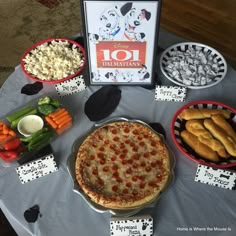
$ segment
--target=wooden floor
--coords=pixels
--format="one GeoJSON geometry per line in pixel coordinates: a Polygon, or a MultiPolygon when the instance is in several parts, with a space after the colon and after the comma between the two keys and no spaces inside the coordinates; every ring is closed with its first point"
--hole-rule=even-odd
{"type": "Polygon", "coordinates": [[[208,45],[216,49],[223,54],[228,62],[236,68],[236,0],[177,0],[162,0],[161,27],[165,29],[191,41],[200,42],[208,45]]]}

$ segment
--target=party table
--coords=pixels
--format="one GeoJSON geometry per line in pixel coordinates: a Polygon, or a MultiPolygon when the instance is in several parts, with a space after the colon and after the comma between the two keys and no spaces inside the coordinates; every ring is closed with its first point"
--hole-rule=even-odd
{"type": "MultiPolygon", "coordinates": [[[[226,77],[221,83],[207,89],[188,90],[185,102],[158,101],[154,99],[155,93],[154,89],[148,89],[138,86],[118,86],[122,90],[120,104],[108,118],[123,117],[141,120],[148,123],[155,122],[161,123],[166,132],[166,142],[173,153],[176,161],[174,172],[175,176],[173,181],[167,191],[163,193],[155,206],[146,208],[139,212],[137,216],[150,215],[153,219],[154,236],[191,235],[206,235],[231,236],[236,235],[236,194],[235,190],[229,190],[196,182],[194,180],[198,164],[189,159],[181,153],[172,140],[170,126],[172,118],[177,110],[186,103],[197,100],[212,100],[227,104],[232,107],[236,108],[236,98],[235,94],[236,84],[236,71],[229,66],[226,77]]],[[[72,128],[51,143],[59,170],[53,173],[25,184],[21,184],[15,170],[16,164],[7,167],[0,165],[0,204],[1,208],[18,235],[25,236],[30,235],[47,236],[72,236],[76,235],[83,236],[110,236],[110,213],[99,213],[90,208],[88,204],[77,193],[73,192],[73,182],[68,172],[67,165],[67,160],[71,152],[72,145],[77,138],[85,135],[93,127],[94,122],[90,121],[84,112],[84,104],[93,93],[102,86],[90,86],[86,90],[62,98],[63,103],[73,112],[74,122],[72,128]],[[23,216],[24,211],[37,204],[40,208],[40,216],[35,223],[28,223],[23,216]]],[[[21,94],[21,88],[28,83],[33,83],[23,73],[19,65],[8,79],[0,90],[0,112],[2,116],[32,100],[46,94],[57,95],[54,85],[44,85],[43,89],[37,94],[32,96],[21,94]]],[[[160,81],[163,85],[171,85],[161,74],[157,61],[157,70],[160,81]]]]}

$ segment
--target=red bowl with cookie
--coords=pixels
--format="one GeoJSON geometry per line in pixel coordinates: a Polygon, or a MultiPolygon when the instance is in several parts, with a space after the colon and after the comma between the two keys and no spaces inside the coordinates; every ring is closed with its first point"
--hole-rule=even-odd
{"type": "Polygon", "coordinates": [[[216,168],[228,168],[236,166],[236,109],[220,102],[209,100],[198,100],[184,105],[177,111],[172,119],[171,126],[171,132],[174,143],[183,154],[196,163],[216,168]]]}

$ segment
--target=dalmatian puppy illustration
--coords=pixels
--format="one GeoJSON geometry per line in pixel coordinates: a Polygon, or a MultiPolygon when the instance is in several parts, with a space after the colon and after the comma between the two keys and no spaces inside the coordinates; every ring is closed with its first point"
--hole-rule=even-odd
{"type": "Polygon", "coordinates": [[[102,40],[113,40],[118,34],[121,31],[120,20],[121,17],[126,15],[129,10],[131,9],[132,3],[128,3],[121,7],[119,7],[116,5],[113,7],[109,9],[107,9],[101,14],[100,18],[100,22],[102,26],[99,29],[99,39],[102,40]]]}
{"type": "Polygon", "coordinates": [[[125,36],[126,40],[133,41],[143,41],[145,37],[145,33],[143,32],[137,32],[137,27],[138,27],[145,21],[143,20],[149,21],[151,17],[151,13],[145,9],[137,9],[136,7],[132,7],[130,11],[126,14],[125,25],[124,38],[125,36]]]}
{"type": "Polygon", "coordinates": [[[139,70],[138,70],[137,74],[138,80],[142,81],[147,79],[150,78],[150,74],[147,69],[147,66],[146,65],[142,65],[142,68],[139,70]]]}
{"type": "Polygon", "coordinates": [[[91,72],[91,77],[92,81],[97,81],[95,82],[101,81],[101,76],[99,70],[96,72],[91,72]]]}
{"type": "Polygon", "coordinates": [[[97,34],[88,33],[88,37],[90,42],[94,44],[96,44],[99,38],[99,35],[97,34]]]}
{"type": "Polygon", "coordinates": [[[113,71],[115,72],[107,72],[105,75],[106,78],[112,80],[114,82],[121,82],[126,80],[126,78],[123,72],[121,72],[117,70],[113,71]]]}
{"type": "Polygon", "coordinates": [[[105,75],[106,78],[114,82],[117,82],[117,80],[114,73],[112,72],[107,72],[105,75]]]}

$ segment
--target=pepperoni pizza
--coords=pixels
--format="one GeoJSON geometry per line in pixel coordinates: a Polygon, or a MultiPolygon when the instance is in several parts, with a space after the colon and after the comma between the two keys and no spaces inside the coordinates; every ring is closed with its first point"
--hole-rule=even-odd
{"type": "Polygon", "coordinates": [[[170,172],[170,159],[168,149],[160,137],[156,133],[146,126],[137,122],[131,122],[121,121],[107,124],[97,129],[88,136],[81,145],[77,154],[75,168],[76,178],[81,188],[84,192],[94,202],[105,207],[113,209],[125,209],[138,207],[153,201],[160,193],[167,184],[170,172]]]}

